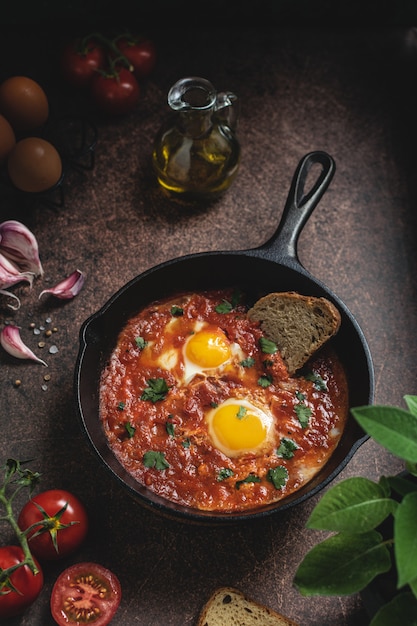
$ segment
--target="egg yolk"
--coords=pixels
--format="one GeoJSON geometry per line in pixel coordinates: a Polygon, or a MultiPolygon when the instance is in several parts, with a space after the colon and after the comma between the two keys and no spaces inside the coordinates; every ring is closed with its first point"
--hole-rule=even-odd
{"type": "Polygon", "coordinates": [[[195,333],[187,342],[185,353],[189,360],[203,368],[209,369],[217,367],[231,358],[231,351],[230,344],[225,334],[219,330],[204,329],[195,333]]]}
{"type": "Polygon", "coordinates": [[[212,418],[211,425],[213,437],[218,445],[226,454],[230,451],[233,453],[254,450],[262,444],[266,438],[268,429],[267,425],[255,411],[243,405],[236,403],[230,403],[219,407],[214,413],[212,418]]]}

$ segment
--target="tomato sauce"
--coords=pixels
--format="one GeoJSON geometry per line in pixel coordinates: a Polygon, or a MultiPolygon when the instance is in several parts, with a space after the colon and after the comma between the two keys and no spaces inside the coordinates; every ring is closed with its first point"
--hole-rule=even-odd
{"type": "Polygon", "coordinates": [[[116,345],[102,373],[100,388],[100,418],[109,445],[120,462],[135,479],[164,498],[200,510],[230,512],[244,511],[280,500],[303,486],[324,466],[340,440],[348,414],[348,389],[344,370],[335,352],[329,346],[317,353],[297,375],[290,377],[276,346],[266,343],[258,322],[251,321],[246,317],[247,306],[235,300],[233,292],[223,290],[188,294],[153,303],[131,318],[121,332],[116,345]],[[191,337],[198,341],[194,347],[198,362],[191,362],[187,350],[191,337]],[[206,363],[210,350],[223,361],[219,364],[206,363]],[[231,403],[239,408],[224,409],[228,416],[216,412],[231,403]]]}

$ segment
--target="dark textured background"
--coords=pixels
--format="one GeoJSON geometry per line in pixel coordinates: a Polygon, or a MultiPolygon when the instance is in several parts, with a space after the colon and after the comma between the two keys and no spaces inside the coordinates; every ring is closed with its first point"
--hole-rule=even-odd
{"type": "MultiPolygon", "coordinates": [[[[37,236],[46,276],[29,291],[25,286],[15,290],[22,298],[21,310],[13,314],[0,299],[0,321],[12,320],[21,327],[22,338],[49,363],[47,390],[42,390],[45,367],[0,354],[1,420],[0,441],[2,457],[33,458],[32,466],[43,474],[41,488],[62,487],[75,491],[86,503],[92,520],[89,540],[77,556],[45,569],[46,585],[39,599],[24,617],[8,621],[8,626],[50,626],[49,593],[59,571],[75,560],[96,560],[117,572],[125,594],[113,625],[176,626],[194,625],[198,613],[212,591],[220,585],[233,585],[306,626],[359,626],[368,622],[359,598],[302,598],[291,584],[299,560],[319,536],[303,528],[317,497],[283,514],[240,527],[208,529],[167,521],[141,509],[116,485],[94,457],[79,427],[74,405],[73,377],[80,325],[120,287],[141,272],[165,260],[195,251],[254,248],[268,239],[277,226],[296,164],[305,153],[318,149],[329,152],[338,164],[334,181],[300,236],[299,253],[301,262],[345,302],[364,330],[374,359],[377,403],[402,404],[403,394],[416,393],[417,356],[416,309],[416,188],[417,34],[411,27],[307,26],[175,29],[150,28],[159,50],[158,68],[142,88],[142,98],[134,114],[114,122],[101,119],[83,99],[66,88],[57,77],[56,58],[62,28],[46,25],[3,37],[0,78],[19,73],[33,76],[46,87],[53,113],[90,113],[99,133],[94,170],[84,173],[70,171],[64,183],[65,206],[57,209],[42,203],[28,206],[4,184],[0,189],[0,217],[22,219],[37,236]],[[166,199],[157,187],[149,164],[153,138],[167,112],[166,92],[178,78],[195,74],[209,78],[219,90],[233,90],[241,99],[239,134],[242,150],[241,172],[230,190],[214,204],[187,210],[166,199]],[[63,304],[37,295],[45,286],[52,285],[78,267],[87,274],[84,290],[75,300],[63,304]],[[38,349],[29,323],[41,324],[49,315],[57,329],[52,339],[60,351],[54,356],[38,349]]],[[[370,441],[363,445],[337,480],[357,474],[372,478],[401,469],[401,464],[370,441]]],[[[1,544],[13,540],[4,525],[0,528],[1,544]]],[[[143,20],[128,26],[143,28],[143,20]]]]}

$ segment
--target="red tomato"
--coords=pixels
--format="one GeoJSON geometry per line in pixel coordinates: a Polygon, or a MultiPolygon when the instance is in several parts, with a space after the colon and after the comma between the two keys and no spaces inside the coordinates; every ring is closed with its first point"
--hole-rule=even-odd
{"type": "Polygon", "coordinates": [[[41,560],[55,560],[69,555],[76,551],[84,540],[88,530],[88,517],[85,507],[76,496],[65,490],[48,490],[35,496],[25,504],[18,518],[18,524],[21,530],[25,530],[35,524],[33,531],[28,532],[28,540],[31,551],[41,560]],[[37,534],[41,527],[35,525],[41,521],[47,521],[47,530],[37,534]]]}
{"type": "MultiPolygon", "coordinates": [[[[42,589],[44,580],[42,571],[36,559],[34,559],[36,565],[39,571],[34,575],[27,565],[21,566],[14,570],[10,577],[10,581],[12,588],[5,583],[4,586],[0,583],[0,618],[6,618],[19,615],[34,602],[42,589]]],[[[4,546],[0,548],[0,569],[6,569],[16,565],[24,560],[24,554],[22,548],[18,546],[4,546]]]]}
{"type": "Polygon", "coordinates": [[[135,107],[139,99],[140,93],[139,85],[133,73],[124,68],[118,68],[116,74],[97,74],[93,79],[91,86],[91,96],[98,109],[107,114],[112,115],[123,115],[131,112],[135,107]]]}
{"type": "Polygon", "coordinates": [[[72,86],[79,88],[87,87],[96,73],[105,66],[106,58],[105,52],[102,46],[92,39],[86,41],[78,39],[64,47],[61,59],[61,70],[64,77],[72,86]]]}
{"type": "Polygon", "coordinates": [[[117,47],[133,66],[135,75],[138,79],[142,79],[148,76],[154,69],[156,62],[156,48],[154,44],[150,39],[144,38],[136,38],[127,36],[119,38],[116,42],[117,47]]]}
{"type": "Polygon", "coordinates": [[[121,599],[121,587],[118,579],[111,571],[96,563],[77,563],[64,570],[57,579],[53,587],[50,601],[52,616],[59,626],[86,624],[92,624],[96,626],[105,626],[110,622],[117,610],[121,599]]]}

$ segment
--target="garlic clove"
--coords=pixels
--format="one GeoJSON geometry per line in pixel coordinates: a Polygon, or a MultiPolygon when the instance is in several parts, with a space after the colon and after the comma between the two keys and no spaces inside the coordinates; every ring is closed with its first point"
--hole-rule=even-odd
{"type": "Polygon", "coordinates": [[[19,359],[30,359],[47,366],[46,362],[36,356],[29,347],[25,345],[21,338],[19,327],[11,324],[4,326],[0,334],[0,343],[4,350],[13,356],[19,359]]]}
{"type": "Polygon", "coordinates": [[[30,272],[21,272],[16,266],[16,265],[7,258],[0,252],[0,288],[5,289],[22,281],[27,282],[32,286],[34,275],[30,272]]]}
{"type": "Polygon", "coordinates": [[[8,304],[8,307],[15,311],[19,309],[21,305],[20,300],[16,295],[4,289],[0,289],[0,294],[4,295],[11,298],[15,300],[15,304],[8,304]]]}
{"type": "Polygon", "coordinates": [[[60,282],[53,288],[44,290],[40,293],[39,297],[40,299],[43,294],[47,293],[51,294],[58,298],[63,299],[71,299],[77,295],[81,290],[84,284],[85,279],[85,275],[81,271],[77,269],[70,275],[62,281],[60,282]]]}
{"type": "Polygon", "coordinates": [[[33,233],[23,224],[16,220],[8,220],[0,224],[0,252],[16,265],[22,271],[32,272],[36,276],[42,276],[44,272],[42,266],[39,256],[38,243],[33,233]]]}

